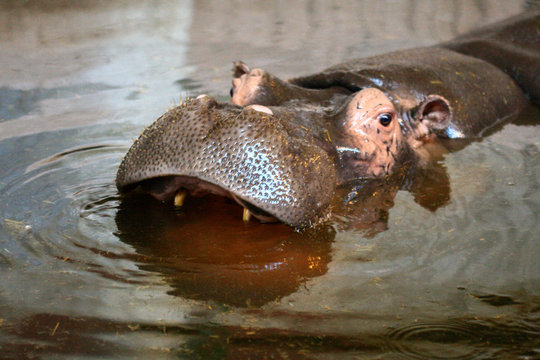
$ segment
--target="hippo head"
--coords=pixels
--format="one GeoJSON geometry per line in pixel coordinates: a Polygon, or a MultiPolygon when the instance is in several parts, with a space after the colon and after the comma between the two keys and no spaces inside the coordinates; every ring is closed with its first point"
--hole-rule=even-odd
{"type": "Polygon", "coordinates": [[[341,181],[360,177],[367,178],[378,178],[389,175],[407,159],[423,162],[430,156],[423,146],[428,142],[433,142],[437,131],[445,128],[449,125],[450,109],[445,99],[434,95],[427,98],[417,107],[409,111],[399,112],[388,97],[381,90],[374,88],[366,88],[353,94],[334,118],[335,145],[339,160],[340,171],[337,171],[341,181]]]}
{"type": "Polygon", "coordinates": [[[212,193],[232,198],[262,221],[278,220],[296,227],[307,226],[325,216],[336,184],[335,168],[331,159],[324,150],[303,139],[291,136],[284,124],[293,120],[286,114],[276,117],[270,109],[263,106],[252,106],[244,108],[229,104],[220,104],[208,96],[200,96],[167,112],[146,129],[130,148],[117,171],[116,184],[120,192],[126,192],[140,185],[143,189],[161,200],[171,199],[179,192],[189,195],[198,195],[202,193],[212,193]]]}
{"type": "Polygon", "coordinates": [[[392,103],[379,89],[369,88],[356,93],[336,118],[337,139],[336,150],[340,160],[339,163],[341,167],[340,179],[357,178],[361,173],[361,177],[380,177],[388,174],[402,158],[407,148],[407,144],[401,131],[397,112],[392,103]]]}
{"type": "Polygon", "coordinates": [[[146,129],[134,143],[123,160],[117,174],[116,185],[122,193],[139,186],[160,200],[168,200],[180,193],[180,200],[185,196],[212,193],[233,199],[262,222],[281,221],[295,227],[308,226],[327,216],[336,185],[359,178],[378,178],[391,174],[423,139],[429,138],[431,124],[436,123],[429,110],[424,118],[410,117],[404,122],[387,96],[378,89],[368,88],[351,95],[340,109],[325,112],[286,107],[269,108],[261,105],[251,105],[244,108],[233,104],[220,104],[210,97],[202,95],[167,112],[146,129]],[[405,133],[403,123],[414,123],[414,127],[407,125],[405,133]]]}

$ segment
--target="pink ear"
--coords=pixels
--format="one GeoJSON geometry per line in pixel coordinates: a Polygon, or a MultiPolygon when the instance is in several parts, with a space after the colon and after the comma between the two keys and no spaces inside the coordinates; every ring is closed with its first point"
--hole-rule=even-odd
{"type": "Polygon", "coordinates": [[[441,130],[445,129],[449,126],[452,119],[452,109],[448,101],[443,97],[439,95],[429,95],[418,107],[415,116],[421,122],[430,130],[441,130]]]}
{"type": "Polygon", "coordinates": [[[237,61],[233,62],[233,70],[232,68],[234,78],[238,78],[245,74],[248,74],[250,71],[249,67],[243,62],[241,61],[237,61]]]}

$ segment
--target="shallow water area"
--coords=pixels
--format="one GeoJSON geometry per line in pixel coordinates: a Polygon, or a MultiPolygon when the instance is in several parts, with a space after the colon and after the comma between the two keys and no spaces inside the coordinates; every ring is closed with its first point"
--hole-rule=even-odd
{"type": "Polygon", "coordinates": [[[335,216],[323,225],[300,233],[284,225],[242,221],[242,209],[229,200],[214,197],[188,198],[181,210],[136,193],[121,199],[113,181],[121,159],[141,131],[180,99],[205,93],[227,102],[233,61],[239,59],[285,78],[313,72],[343,60],[407,47],[430,45],[536,6],[531,1],[376,1],[348,2],[300,1],[292,3],[185,1],[151,2],[2,2],[0,8],[0,279],[0,350],[5,358],[37,358],[334,359],[435,359],[540,358],[540,126],[540,110],[532,107],[485,138],[446,155],[419,186],[405,190],[383,184],[350,184],[340,189],[334,204],[335,216]]]}

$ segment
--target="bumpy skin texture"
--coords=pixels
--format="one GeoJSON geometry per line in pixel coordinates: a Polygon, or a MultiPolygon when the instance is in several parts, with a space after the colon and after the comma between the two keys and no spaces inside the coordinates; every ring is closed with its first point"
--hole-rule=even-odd
{"type": "Polygon", "coordinates": [[[233,105],[219,104],[208,96],[195,100],[190,100],[166,113],[144,131],[131,147],[122,162],[117,173],[116,184],[120,192],[126,192],[139,183],[151,179],[172,176],[182,176],[173,187],[199,187],[198,182],[203,181],[206,188],[225,196],[236,197],[242,203],[249,203],[290,225],[298,227],[307,226],[325,216],[335,187],[336,179],[333,163],[324,150],[301,138],[291,137],[283,123],[292,121],[289,114],[285,113],[279,117],[248,108],[242,109],[233,105]]]}
{"type": "Polygon", "coordinates": [[[353,91],[368,87],[377,87],[389,96],[400,113],[405,114],[423,101],[431,94],[436,94],[448,100],[452,110],[451,125],[440,136],[451,138],[470,138],[481,136],[482,132],[504,118],[514,114],[525,107],[528,102],[523,93],[513,80],[501,70],[484,61],[445,49],[433,47],[402,50],[376,56],[350,61],[330,67],[319,73],[289,80],[293,84],[307,88],[320,89],[335,86],[343,87],[353,91]]]}
{"type": "Polygon", "coordinates": [[[485,60],[501,69],[513,78],[535,105],[540,105],[540,10],[533,10],[525,13],[461,36],[449,42],[439,45],[451,50],[485,60]]]}

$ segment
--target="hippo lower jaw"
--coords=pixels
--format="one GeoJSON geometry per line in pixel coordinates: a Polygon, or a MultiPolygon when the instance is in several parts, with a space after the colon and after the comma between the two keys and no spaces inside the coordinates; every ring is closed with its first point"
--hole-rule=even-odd
{"type": "Polygon", "coordinates": [[[252,215],[261,222],[266,223],[278,222],[279,220],[272,215],[241,197],[241,196],[210,182],[193,177],[177,175],[172,175],[145,180],[140,184],[144,191],[148,193],[158,200],[163,201],[171,201],[174,197],[174,203],[176,207],[181,207],[186,196],[193,196],[198,197],[207,194],[212,194],[232,199],[244,208],[243,220],[247,223],[252,215]]]}

